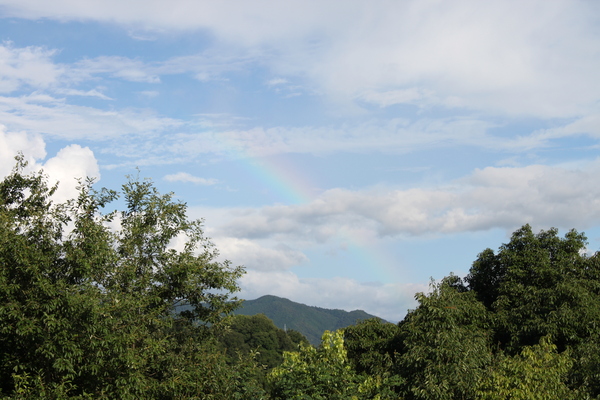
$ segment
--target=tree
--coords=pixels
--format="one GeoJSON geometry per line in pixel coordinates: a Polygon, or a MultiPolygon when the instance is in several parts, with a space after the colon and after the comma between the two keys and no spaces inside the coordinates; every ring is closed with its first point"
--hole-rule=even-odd
{"type": "Polygon", "coordinates": [[[399,324],[398,353],[396,365],[400,376],[404,378],[404,388],[401,392],[409,399],[476,399],[475,391],[479,382],[492,358],[490,347],[491,330],[490,317],[484,305],[475,298],[474,293],[461,291],[455,276],[450,275],[438,284],[432,283],[432,291],[428,294],[419,293],[416,297],[419,302],[418,308],[409,313],[399,324]]]}
{"type": "Polygon", "coordinates": [[[501,246],[497,255],[490,248],[480,254],[473,266],[467,279],[470,289],[474,291],[487,307],[495,312],[497,317],[496,341],[513,354],[517,354],[523,346],[531,346],[537,344],[542,337],[550,335],[561,351],[589,336],[588,325],[600,317],[598,290],[598,282],[590,281],[589,276],[591,264],[589,259],[582,253],[586,245],[586,236],[573,230],[567,233],[564,239],[559,237],[556,228],[534,234],[529,224],[525,226],[513,233],[510,242],[501,246]]]}
{"type": "Polygon", "coordinates": [[[594,398],[600,396],[600,330],[597,322],[600,318],[600,257],[597,253],[591,256],[586,255],[586,236],[572,229],[562,238],[558,236],[558,230],[553,228],[535,234],[528,224],[513,233],[509,243],[502,245],[496,254],[490,248],[482,252],[474,263],[467,278],[468,286],[493,314],[494,343],[508,356],[519,357],[526,350],[536,349],[542,339],[549,341],[549,345],[555,346],[561,357],[568,351],[571,367],[568,372],[568,384],[573,388],[579,388],[581,396],[590,396],[594,398]]]}
{"type": "Polygon", "coordinates": [[[244,271],[239,267],[232,268],[228,262],[217,262],[217,250],[203,234],[201,221],[188,221],[185,203],[174,202],[172,194],[161,195],[149,180],[131,179],[122,187],[126,210],[102,214],[103,209],[119,195],[109,190],[96,191],[91,180],[82,181],[78,198],[57,205],[51,200],[57,186],[49,187],[47,177],[41,173],[23,174],[26,164],[20,156],[11,174],[0,183],[0,344],[0,393],[21,398],[177,398],[209,395],[213,398],[235,398],[234,394],[250,388],[240,381],[243,371],[227,370],[224,360],[211,343],[211,333],[225,315],[237,306],[237,299],[230,294],[238,290],[236,281],[244,271]],[[182,250],[174,250],[169,244],[178,236],[186,239],[182,250]],[[115,232],[107,227],[110,222],[120,226],[115,232]],[[190,307],[181,311],[177,308],[183,302],[190,307]],[[215,368],[221,369],[218,373],[208,373],[215,368]]]}
{"type": "Polygon", "coordinates": [[[377,318],[373,318],[359,322],[344,329],[345,346],[348,353],[348,357],[353,364],[357,372],[372,375],[382,374],[390,371],[394,363],[397,344],[395,340],[399,332],[397,325],[385,322],[377,318]]]}
{"type": "Polygon", "coordinates": [[[323,335],[321,345],[317,348],[309,345],[301,344],[298,352],[285,352],[283,364],[273,369],[267,377],[271,386],[271,394],[274,399],[298,400],[302,399],[323,400],[393,399],[397,398],[379,377],[364,376],[356,373],[349,362],[344,344],[344,338],[343,329],[335,332],[326,331],[323,335]]]}
{"type": "Polygon", "coordinates": [[[541,339],[540,344],[524,347],[520,354],[512,357],[508,356],[501,352],[497,355],[495,363],[482,380],[477,394],[481,400],[501,400],[505,399],[526,400],[563,400],[579,398],[583,398],[582,394],[572,391],[566,384],[567,377],[572,364],[572,359],[565,353],[560,354],[556,353],[556,347],[547,337],[541,339]]]}
{"type": "MultiPolygon", "coordinates": [[[[239,353],[248,354],[252,352],[257,352],[256,361],[262,365],[269,369],[281,364],[284,351],[294,351],[298,349],[298,345],[294,343],[284,330],[277,328],[271,320],[263,314],[258,314],[253,316],[239,315],[234,315],[227,318],[225,322],[227,329],[220,339],[230,359],[237,359],[239,353]]],[[[303,342],[307,343],[305,337],[303,342]]]]}

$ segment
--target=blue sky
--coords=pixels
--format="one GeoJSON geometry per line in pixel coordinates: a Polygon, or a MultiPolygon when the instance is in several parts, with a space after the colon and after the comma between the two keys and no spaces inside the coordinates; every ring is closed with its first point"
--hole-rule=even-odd
{"type": "Polygon", "coordinates": [[[572,228],[588,233],[590,251],[600,250],[600,78],[600,5],[589,1],[286,1],[167,1],[0,0],[0,176],[8,173],[19,150],[61,184],[60,198],[73,196],[76,176],[96,176],[100,186],[118,188],[130,173],[152,178],[162,192],[172,191],[189,206],[190,218],[204,218],[206,231],[226,258],[246,267],[241,296],[250,299],[269,293],[312,305],[350,310],[359,308],[397,322],[414,305],[414,292],[427,290],[430,277],[438,279],[453,272],[464,277],[478,253],[488,247],[496,249],[520,226],[529,222],[536,230],[558,227],[562,234],[572,228]]]}

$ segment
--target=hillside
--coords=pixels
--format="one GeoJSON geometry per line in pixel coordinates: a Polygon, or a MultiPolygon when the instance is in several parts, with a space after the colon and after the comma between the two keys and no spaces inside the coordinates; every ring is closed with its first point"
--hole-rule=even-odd
{"type": "Polygon", "coordinates": [[[356,310],[349,312],[337,309],[328,309],[310,306],[294,302],[290,300],[270,295],[266,295],[254,300],[246,300],[239,309],[234,312],[235,314],[248,315],[264,314],[273,321],[276,326],[282,329],[292,329],[300,332],[314,345],[319,345],[322,334],[326,329],[331,331],[346,327],[354,324],[358,321],[376,317],[361,310],[356,310]]]}

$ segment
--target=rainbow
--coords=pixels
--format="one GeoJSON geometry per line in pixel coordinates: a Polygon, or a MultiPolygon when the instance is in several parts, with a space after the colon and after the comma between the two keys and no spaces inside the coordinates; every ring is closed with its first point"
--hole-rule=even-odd
{"type": "MultiPolygon", "coordinates": [[[[221,144],[226,146],[229,154],[240,160],[245,171],[270,191],[276,194],[275,198],[277,203],[294,206],[300,206],[308,204],[317,198],[320,193],[316,186],[310,182],[297,166],[282,158],[254,156],[248,152],[241,150],[239,144],[230,142],[227,138],[221,137],[221,144]]],[[[338,239],[352,261],[354,269],[368,270],[374,281],[385,283],[396,282],[400,277],[400,272],[397,261],[390,258],[385,250],[364,235],[352,230],[346,230],[338,233],[338,239]]]]}
{"type": "Polygon", "coordinates": [[[244,165],[250,174],[267,188],[276,194],[277,198],[285,204],[298,205],[306,204],[313,200],[317,191],[308,181],[304,175],[289,162],[282,159],[277,160],[265,158],[245,157],[244,165]]]}

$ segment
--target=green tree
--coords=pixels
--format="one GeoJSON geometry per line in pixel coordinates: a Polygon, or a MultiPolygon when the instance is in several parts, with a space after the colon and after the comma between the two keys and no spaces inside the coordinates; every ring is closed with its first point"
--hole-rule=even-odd
{"type": "Polygon", "coordinates": [[[385,383],[376,377],[361,376],[355,372],[349,362],[344,344],[343,329],[335,332],[326,331],[323,335],[321,344],[318,348],[308,345],[301,344],[298,352],[284,352],[284,361],[282,365],[273,369],[268,376],[271,387],[271,394],[274,399],[298,400],[303,399],[309,400],[388,399],[398,398],[384,387],[385,383]]]}
{"type": "Polygon", "coordinates": [[[495,363],[482,380],[477,394],[481,400],[502,400],[506,399],[523,400],[563,400],[583,398],[581,394],[571,390],[566,384],[568,374],[572,365],[572,359],[565,353],[560,354],[556,353],[556,347],[547,337],[542,339],[538,345],[524,347],[520,354],[512,357],[501,352],[497,355],[495,363]]]}
{"type": "Polygon", "coordinates": [[[237,359],[238,353],[247,354],[253,352],[257,352],[256,361],[260,364],[268,368],[272,368],[280,364],[283,360],[283,355],[284,351],[294,351],[299,348],[282,329],[277,328],[271,320],[263,314],[258,314],[253,316],[235,315],[228,317],[225,323],[228,327],[220,339],[230,359],[237,359]]]}
{"type": "Polygon", "coordinates": [[[586,236],[573,230],[567,233],[564,238],[559,238],[556,228],[534,234],[528,224],[513,233],[509,243],[502,245],[496,255],[490,248],[481,253],[473,265],[467,280],[470,287],[490,310],[494,311],[497,319],[496,340],[512,354],[517,354],[523,347],[537,344],[542,337],[550,335],[561,351],[569,346],[577,344],[590,336],[590,328],[600,317],[599,281],[597,276],[591,278],[590,273],[597,270],[583,252],[586,245],[586,236]]]}
{"type": "Polygon", "coordinates": [[[310,344],[308,340],[303,334],[296,330],[291,329],[293,330],[287,330],[287,335],[294,344],[296,349],[297,349],[300,344],[308,345],[310,344]]]}
{"type": "Polygon", "coordinates": [[[160,195],[149,180],[131,180],[122,187],[126,210],[102,214],[103,208],[117,197],[117,193],[109,190],[95,191],[90,180],[81,183],[79,197],[63,204],[55,204],[51,198],[57,187],[49,187],[45,176],[41,173],[23,174],[26,165],[20,156],[12,173],[0,183],[0,394],[22,398],[64,398],[71,397],[112,398],[235,398],[235,393],[255,390],[241,380],[246,370],[229,368],[211,343],[211,332],[238,303],[231,293],[238,290],[236,282],[243,272],[240,267],[232,268],[229,263],[216,261],[217,251],[203,234],[201,221],[189,221],[186,217],[186,204],[173,201],[172,194],[160,195]],[[181,252],[169,247],[176,237],[185,237],[186,243],[181,252]],[[121,226],[116,232],[108,228],[110,221],[121,226]],[[177,306],[183,302],[190,308],[179,312],[177,306]]]}
{"type": "Polygon", "coordinates": [[[404,388],[402,394],[408,399],[476,399],[475,393],[478,383],[491,361],[492,355],[490,348],[491,331],[490,316],[484,305],[476,299],[474,293],[462,291],[456,276],[449,276],[437,284],[432,284],[432,292],[426,295],[422,293],[416,295],[420,305],[399,323],[399,342],[397,364],[398,372],[404,379],[404,388]]]}
{"type": "Polygon", "coordinates": [[[399,331],[398,325],[385,322],[377,318],[361,321],[344,329],[344,343],[348,353],[348,357],[352,363],[356,371],[360,373],[365,373],[369,375],[380,375],[390,371],[394,364],[396,353],[396,348],[398,347],[397,338],[399,331]]]}

